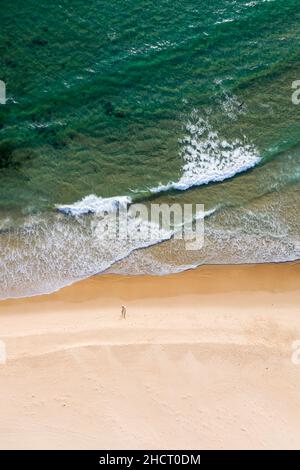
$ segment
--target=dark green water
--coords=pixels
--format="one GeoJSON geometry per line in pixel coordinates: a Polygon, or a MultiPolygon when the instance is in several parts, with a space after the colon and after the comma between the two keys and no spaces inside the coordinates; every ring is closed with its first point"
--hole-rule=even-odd
{"type": "Polygon", "coordinates": [[[125,0],[119,1],[79,0],[40,2],[16,0],[0,12],[0,77],[7,85],[7,103],[0,108],[0,297],[31,294],[52,290],[75,280],[106,269],[128,273],[168,273],[205,263],[280,262],[299,258],[300,248],[299,186],[300,172],[300,107],[292,103],[292,82],[300,79],[300,5],[298,0],[174,1],[163,0],[159,2],[125,0]],[[179,241],[168,241],[140,251],[144,245],[113,243],[95,238],[94,229],[96,215],[66,216],[57,211],[57,205],[69,205],[87,213],[91,199],[83,199],[93,194],[92,204],[101,206],[104,198],[126,196],[146,203],[155,194],[155,202],[204,203],[206,211],[217,209],[205,222],[205,247],[199,251],[187,252],[179,241]]]}

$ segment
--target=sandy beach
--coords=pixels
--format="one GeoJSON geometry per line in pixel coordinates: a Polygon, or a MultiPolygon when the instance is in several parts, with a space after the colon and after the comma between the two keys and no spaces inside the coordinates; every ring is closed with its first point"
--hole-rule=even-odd
{"type": "Polygon", "coordinates": [[[6,346],[7,362],[0,365],[0,449],[249,449],[300,448],[300,366],[292,362],[292,343],[300,338],[300,263],[289,264],[240,266],[207,266],[180,274],[162,277],[96,276],[50,295],[0,302],[0,339],[6,346]],[[127,306],[127,318],[122,320],[120,313],[122,303],[127,306]]]}

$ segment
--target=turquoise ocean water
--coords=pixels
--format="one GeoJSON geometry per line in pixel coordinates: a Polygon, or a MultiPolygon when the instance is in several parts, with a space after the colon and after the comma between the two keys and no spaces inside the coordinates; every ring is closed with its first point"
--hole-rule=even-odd
{"type": "Polygon", "coordinates": [[[48,292],[97,272],[168,274],[206,263],[251,263],[278,262],[298,259],[300,252],[300,107],[292,103],[292,83],[300,78],[300,0],[168,0],[154,1],[112,0],[26,1],[16,0],[0,11],[0,79],[6,83],[7,103],[0,106],[0,298],[48,292]],[[146,242],[114,241],[94,235],[98,210],[125,199],[147,203],[199,203],[205,206],[205,244],[202,250],[186,251],[181,241],[159,239],[149,248],[146,242]],[[68,215],[58,209],[68,205],[68,215]]]}

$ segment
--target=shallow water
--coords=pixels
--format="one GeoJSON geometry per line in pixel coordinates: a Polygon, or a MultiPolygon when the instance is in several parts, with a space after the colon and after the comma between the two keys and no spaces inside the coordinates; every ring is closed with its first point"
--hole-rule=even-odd
{"type": "Polygon", "coordinates": [[[299,205],[300,154],[299,150],[300,108],[292,103],[292,81],[300,79],[299,49],[300,25],[300,6],[297,0],[220,1],[172,1],[151,2],[82,0],[25,3],[17,0],[2,12],[0,21],[1,75],[7,86],[7,103],[0,108],[0,297],[27,295],[54,290],[65,284],[108,268],[115,272],[164,274],[206,263],[239,263],[284,261],[300,258],[299,205]],[[106,198],[127,198],[148,203],[156,202],[202,203],[211,215],[205,218],[205,244],[202,250],[187,252],[182,242],[173,239],[161,243],[160,236],[150,248],[146,240],[122,242],[96,238],[94,228],[97,214],[86,214],[108,203],[106,198]],[[68,205],[68,215],[58,213],[57,207],[68,205]]]}

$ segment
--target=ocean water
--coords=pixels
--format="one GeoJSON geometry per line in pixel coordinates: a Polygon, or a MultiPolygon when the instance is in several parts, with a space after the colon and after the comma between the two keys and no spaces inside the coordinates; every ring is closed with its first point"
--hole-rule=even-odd
{"type": "Polygon", "coordinates": [[[163,0],[159,2],[124,0],[21,1],[15,0],[0,11],[0,79],[6,83],[7,103],[0,106],[0,298],[30,295],[52,291],[77,280],[99,272],[167,274],[209,263],[254,263],[279,262],[299,259],[300,250],[300,107],[292,103],[292,83],[300,78],[300,0],[163,0]],[[128,201],[137,202],[205,204],[205,242],[202,250],[186,251],[183,241],[174,239],[170,233],[155,238],[149,243],[146,238],[119,240],[96,236],[97,212],[104,208],[108,210],[128,201]]]}

